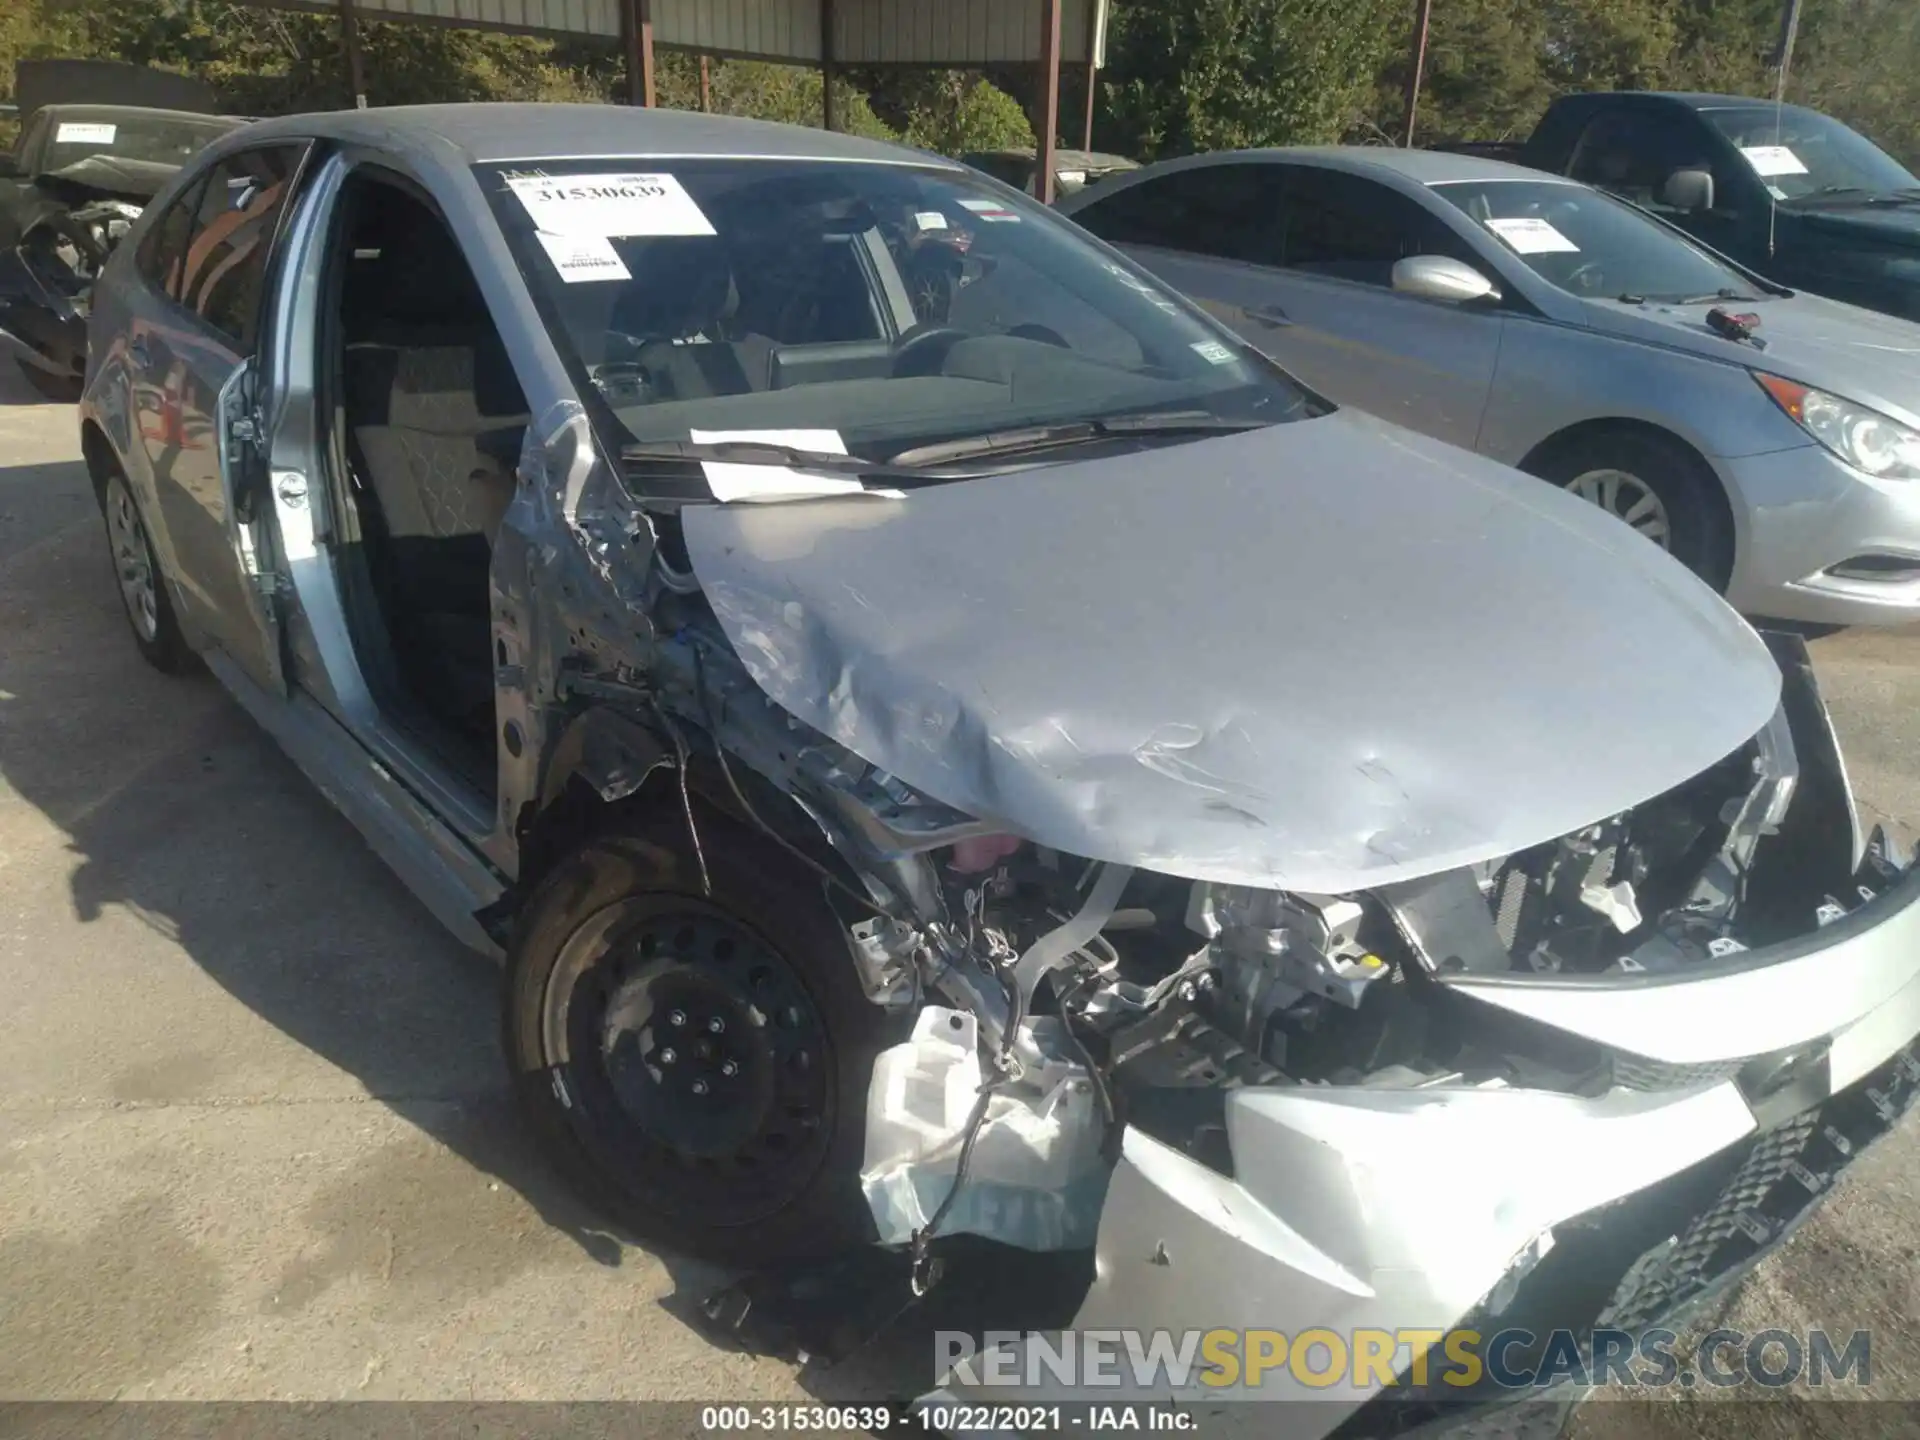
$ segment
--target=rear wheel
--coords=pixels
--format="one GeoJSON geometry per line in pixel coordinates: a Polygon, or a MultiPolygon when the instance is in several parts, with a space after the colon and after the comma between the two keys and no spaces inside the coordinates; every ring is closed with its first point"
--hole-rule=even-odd
{"type": "Polygon", "coordinates": [[[1575,437],[1554,446],[1527,465],[1528,471],[1603,509],[1673,555],[1716,589],[1724,590],[1732,569],[1732,528],[1716,478],[1697,457],[1677,442],[1639,431],[1617,430],[1575,437]]]}
{"type": "Polygon", "coordinates": [[[177,674],[189,667],[193,655],[180,629],[155,555],[136,502],[122,475],[111,473],[100,494],[115,575],[134,641],[143,658],[163,673],[177,674]]]}
{"type": "Polygon", "coordinates": [[[638,1232],[722,1263],[750,1264],[828,1254],[872,1238],[871,1223],[858,1186],[868,1082],[886,1018],[860,991],[842,928],[813,879],[779,848],[708,814],[699,823],[713,892],[704,894],[676,812],[623,835],[594,840],[556,867],[531,897],[510,947],[504,1011],[505,1046],[522,1104],[548,1152],[590,1200],[638,1232]]]}

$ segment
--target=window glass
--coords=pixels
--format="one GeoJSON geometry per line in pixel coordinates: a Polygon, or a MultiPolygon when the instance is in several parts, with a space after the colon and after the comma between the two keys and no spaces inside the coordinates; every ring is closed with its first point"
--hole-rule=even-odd
{"type": "Polygon", "coordinates": [[[302,151],[300,146],[248,150],[225,158],[214,168],[200,194],[194,228],[172,289],[174,297],[245,349],[253,342],[272,242],[302,151]]]}
{"type": "Polygon", "coordinates": [[[1148,245],[1222,258],[1260,263],[1273,261],[1272,233],[1278,213],[1278,167],[1265,164],[1219,164],[1183,169],[1117,190],[1073,214],[1074,221],[1109,243],[1148,245]]]}
{"type": "Polygon", "coordinates": [[[1434,185],[1435,192],[1465,212],[1544,280],[1581,297],[1671,302],[1763,298],[1747,279],[1661,223],[1599,191],[1565,183],[1503,180],[1434,185]]]}
{"type": "Polygon", "coordinates": [[[1199,412],[1233,425],[1289,421],[1314,412],[1303,394],[1274,367],[1141,269],[1106,254],[1051,209],[1007,193],[974,171],[923,166],[742,159],[550,161],[536,173],[507,166],[479,166],[478,176],[560,352],[615,443],[685,442],[696,432],[831,430],[853,455],[881,460],[924,445],[1151,411],[1199,412]]]}
{"type": "Polygon", "coordinates": [[[1664,208],[1661,197],[1667,181],[1677,170],[1704,169],[1714,172],[1717,192],[1725,192],[1729,177],[1713,163],[1713,148],[1698,122],[1683,114],[1660,114],[1618,110],[1601,114],[1584,131],[1569,162],[1568,175],[1649,208],[1664,208]]]}
{"type": "Polygon", "coordinates": [[[176,280],[178,267],[184,257],[188,237],[198,212],[202,180],[193,181],[147,228],[136,255],[136,269],[150,285],[171,291],[176,280]]]}
{"type": "Polygon", "coordinates": [[[1864,137],[1829,116],[1783,106],[1777,115],[1773,107],[1750,107],[1705,111],[1707,120],[1737,148],[1777,201],[1829,203],[1880,196],[1912,197],[1920,187],[1920,180],[1864,137]]]}
{"type": "Polygon", "coordinates": [[[98,156],[179,167],[216,139],[236,128],[235,122],[218,117],[192,117],[115,107],[62,106],[52,114],[52,132],[36,167],[41,173],[60,171],[98,156]]]}
{"type": "Polygon", "coordinates": [[[1414,201],[1363,177],[1315,167],[1287,167],[1282,264],[1302,272],[1385,287],[1390,286],[1392,268],[1398,260],[1418,255],[1445,255],[1473,264],[1477,261],[1439,220],[1414,201]]]}

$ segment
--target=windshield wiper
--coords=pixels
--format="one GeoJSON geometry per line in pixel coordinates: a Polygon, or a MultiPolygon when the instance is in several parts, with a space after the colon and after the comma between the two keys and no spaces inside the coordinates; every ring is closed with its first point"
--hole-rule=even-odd
{"type": "Polygon", "coordinates": [[[668,462],[697,463],[701,462],[777,466],[840,478],[915,483],[962,478],[951,474],[933,476],[915,468],[839,453],[814,451],[778,443],[758,441],[720,441],[701,443],[689,441],[640,442],[622,447],[619,455],[623,463],[668,462]]]}
{"type": "Polygon", "coordinates": [[[1222,417],[1203,410],[1151,411],[989,433],[910,448],[888,457],[891,465],[922,466],[993,455],[1008,455],[1123,436],[1140,435],[1168,436],[1232,433],[1267,427],[1272,420],[1222,417]]]}
{"type": "Polygon", "coordinates": [[[1711,294],[1687,297],[1669,302],[1678,305],[1687,305],[1729,301],[1745,303],[1758,303],[1763,297],[1748,294],[1729,287],[1724,287],[1711,294]]]}

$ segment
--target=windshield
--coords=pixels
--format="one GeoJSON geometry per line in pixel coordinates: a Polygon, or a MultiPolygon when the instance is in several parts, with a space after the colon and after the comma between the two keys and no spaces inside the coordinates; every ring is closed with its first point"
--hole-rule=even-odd
{"type": "Polygon", "coordinates": [[[148,116],[124,111],[80,112],[56,115],[39,163],[41,173],[54,173],[93,156],[108,155],[123,159],[180,166],[207,145],[235,127],[229,122],[213,118],[202,120],[172,116],[148,116]]]}
{"type": "Polygon", "coordinates": [[[1836,120],[1816,112],[1783,107],[1777,118],[1773,107],[1705,110],[1706,119],[1740,151],[1778,202],[1812,200],[1831,195],[1877,195],[1920,190],[1920,181],[1866,138],[1836,120]]]}
{"type": "Polygon", "coordinates": [[[479,176],[559,349],[617,443],[704,442],[712,434],[766,436],[800,448],[881,460],[932,445],[1021,429],[1172,410],[1203,421],[1256,424],[1300,418],[1311,403],[1281,372],[1131,265],[1109,255],[1043,206],[1015,199],[970,172],[903,165],[734,160],[545,162],[538,170],[480,166],[479,176]]]}
{"type": "Polygon", "coordinates": [[[1431,188],[1478,222],[1544,280],[1580,298],[1616,298],[1671,302],[1718,299],[1757,299],[1762,294],[1751,281],[1638,210],[1600,191],[1563,183],[1501,180],[1437,184],[1431,188]]]}

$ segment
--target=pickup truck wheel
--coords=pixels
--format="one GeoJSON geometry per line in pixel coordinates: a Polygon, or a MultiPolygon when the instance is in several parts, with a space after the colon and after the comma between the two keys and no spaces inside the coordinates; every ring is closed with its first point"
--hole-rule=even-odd
{"type": "Polygon", "coordinates": [[[25,380],[36,392],[49,401],[71,405],[79,400],[83,389],[83,382],[77,377],[59,375],[16,357],[16,362],[25,380]]]}
{"type": "Polygon", "coordinates": [[[1529,461],[1524,469],[1605,510],[1669,552],[1717,590],[1724,590],[1731,571],[1732,551],[1731,523],[1715,478],[1698,458],[1679,444],[1651,434],[1622,430],[1570,438],[1529,461]]]}
{"type": "Polygon", "coordinates": [[[147,662],[164,673],[180,674],[192,664],[192,653],[178,625],[164,579],[136,503],[123,477],[116,473],[109,476],[101,492],[101,501],[116,579],[136,647],[147,662]]]}
{"type": "Polygon", "coordinates": [[[843,928],[812,877],[763,837],[696,811],[712,889],[706,895],[678,810],[628,833],[591,841],[557,866],[531,895],[509,948],[504,1010],[505,1047],[521,1103],[544,1147],[585,1198],[637,1233],[722,1264],[750,1265],[828,1255],[871,1240],[875,1233],[859,1186],[868,1081],[887,1026],[858,984],[843,928]]]}

